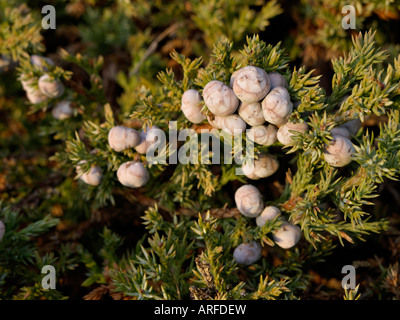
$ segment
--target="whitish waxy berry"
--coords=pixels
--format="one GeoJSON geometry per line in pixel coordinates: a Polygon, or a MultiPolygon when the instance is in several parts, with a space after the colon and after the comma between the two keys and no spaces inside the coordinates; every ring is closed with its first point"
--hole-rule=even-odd
{"type": "Polygon", "coordinates": [[[270,88],[271,90],[277,87],[282,87],[287,88],[288,86],[286,79],[279,73],[277,72],[273,72],[268,74],[268,77],[270,81],[270,88]]]}
{"type": "Polygon", "coordinates": [[[287,145],[292,142],[292,137],[293,133],[289,131],[294,131],[304,133],[308,131],[308,127],[307,123],[298,123],[288,122],[286,123],[280,127],[277,133],[277,137],[278,141],[284,145],[287,145]]]}
{"type": "Polygon", "coordinates": [[[64,92],[65,88],[63,84],[60,80],[51,78],[51,76],[47,74],[43,74],[39,79],[38,82],[38,86],[41,92],[45,95],[50,98],[56,98],[61,96],[64,92]]]}
{"type": "Polygon", "coordinates": [[[262,107],[265,120],[273,124],[278,126],[282,125],[286,122],[293,110],[293,104],[290,100],[290,96],[286,88],[282,87],[277,87],[272,89],[262,102],[262,107]]]}
{"type": "Polygon", "coordinates": [[[252,165],[251,161],[246,162],[246,160],[242,165],[242,171],[249,179],[256,180],[263,178],[269,177],[277,171],[279,167],[279,163],[276,157],[272,155],[268,154],[263,154],[258,156],[258,159],[254,159],[252,165]]]}
{"type": "Polygon", "coordinates": [[[338,135],[333,137],[334,138],[329,146],[326,147],[324,151],[324,158],[327,163],[332,166],[337,167],[342,167],[348,164],[352,161],[352,156],[355,151],[354,147],[352,143],[348,138],[338,135]]]}
{"type": "Polygon", "coordinates": [[[281,227],[273,233],[273,239],[277,245],[284,249],[288,249],[296,245],[300,239],[301,237],[301,229],[296,225],[291,224],[287,222],[284,222],[281,227]]]}
{"type": "Polygon", "coordinates": [[[246,124],[244,120],[238,115],[230,115],[225,117],[221,117],[221,121],[222,129],[226,132],[233,136],[237,136],[242,134],[246,129],[246,124]]]}
{"type": "Polygon", "coordinates": [[[210,125],[217,129],[222,129],[224,126],[224,121],[225,117],[224,116],[220,116],[210,115],[212,116],[207,116],[207,119],[210,125]]]}
{"type": "Polygon", "coordinates": [[[151,133],[153,128],[154,129],[159,129],[159,127],[154,125],[155,126],[149,127],[151,128],[147,127],[147,131],[141,130],[140,135],[140,142],[135,148],[136,151],[141,154],[146,154],[146,153],[148,149],[152,144],[156,142],[156,140],[152,139],[153,135],[151,133]]]}
{"type": "Polygon", "coordinates": [[[238,72],[242,69],[237,69],[239,70],[234,71],[231,76],[230,81],[230,87],[233,88],[233,85],[237,75],[240,73],[238,72]]]}
{"type": "Polygon", "coordinates": [[[112,149],[118,152],[135,147],[140,143],[140,134],[134,129],[121,126],[115,126],[109,131],[108,138],[108,143],[112,149]]]}
{"type": "MultiPolygon", "coordinates": [[[[98,186],[101,182],[102,178],[102,171],[100,167],[96,166],[92,166],[88,172],[84,172],[80,177],[81,180],[87,184],[94,186],[98,186]]],[[[82,170],[80,165],[78,165],[76,169],[78,174],[82,174],[82,170]]],[[[87,163],[86,162],[86,160],[84,160],[79,162],[79,164],[87,163]]]]}
{"type": "Polygon", "coordinates": [[[141,130],[140,133],[140,143],[135,148],[136,152],[140,153],[141,154],[145,154],[150,145],[149,146],[149,141],[146,140],[147,136],[147,133],[143,130],[141,130]]]}
{"type": "Polygon", "coordinates": [[[183,93],[181,101],[181,107],[182,111],[187,119],[191,122],[196,124],[202,122],[206,118],[204,114],[202,114],[201,109],[201,101],[202,101],[200,93],[196,90],[192,89],[189,89],[183,93]]]}
{"type": "Polygon", "coordinates": [[[252,264],[254,263],[261,258],[261,255],[262,249],[260,244],[254,241],[253,242],[247,243],[243,243],[237,247],[236,247],[234,251],[233,256],[236,262],[236,263],[247,266],[252,264]]]}
{"type": "Polygon", "coordinates": [[[0,242],[1,242],[4,236],[5,232],[5,226],[3,222],[1,220],[0,222],[0,242]]]}
{"type": "Polygon", "coordinates": [[[262,196],[258,189],[252,185],[249,184],[241,186],[236,192],[235,195],[235,199],[236,205],[240,213],[245,216],[251,218],[257,217],[262,211],[264,207],[264,202],[263,204],[262,196]]]}
{"type": "Polygon", "coordinates": [[[333,128],[330,132],[333,136],[337,136],[337,135],[348,138],[350,137],[350,133],[349,130],[344,127],[340,126],[333,128]]]}
{"type": "Polygon", "coordinates": [[[38,91],[38,89],[39,88],[35,87],[35,81],[33,78],[29,78],[29,76],[25,74],[22,74],[20,78],[21,83],[24,90],[28,92],[29,91],[38,91]]]}
{"type": "Polygon", "coordinates": [[[233,90],[237,97],[243,102],[251,103],[256,102],[262,100],[266,96],[270,89],[270,82],[267,73],[263,69],[253,66],[247,66],[242,68],[235,72],[233,84],[233,90]]]}
{"type": "Polygon", "coordinates": [[[244,103],[244,102],[240,104],[238,111],[239,114],[244,121],[251,126],[255,126],[263,124],[265,121],[264,116],[262,110],[261,103],[257,102],[249,103],[244,103]]]}
{"type": "Polygon", "coordinates": [[[122,164],[117,171],[117,175],[119,182],[123,185],[127,187],[134,188],[138,188],[144,186],[148,181],[150,177],[148,171],[141,162],[133,161],[129,161],[131,162],[126,162],[122,164]]]}
{"type": "Polygon", "coordinates": [[[333,128],[330,132],[333,136],[337,136],[336,135],[351,139],[350,138],[351,135],[356,135],[361,127],[362,125],[360,119],[355,119],[350,121],[349,121],[337,127],[333,128]]]}
{"type": "Polygon", "coordinates": [[[71,106],[71,102],[69,101],[64,100],[57,103],[52,110],[52,114],[54,118],[60,120],[64,120],[69,118],[73,115],[74,111],[74,110],[71,106]]]}
{"type": "Polygon", "coordinates": [[[269,124],[268,126],[262,125],[252,127],[247,133],[247,137],[251,140],[258,144],[262,145],[267,146],[271,145],[276,142],[277,138],[277,134],[278,128],[273,125],[269,124]]]}
{"type": "Polygon", "coordinates": [[[204,88],[203,93],[204,101],[208,108],[214,115],[225,116],[233,114],[237,110],[239,103],[238,99],[231,88],[227,86],[221,81],[213,80],[207,84],[204,88]]]}
{"type": "Polygon", "coordinates": [[[265,225],[266,222],[274,219],[279,216],[280,216],[281,212],[280,211],[277,207],[273,206],[269,206],[265,207],[261,214],[256,218],[256,223],[258,226],[262,226],[265,225]]]}
{"type": "Polygon", "coordinates": [[[38,90],[27,90],[26,93],[28,100],[33,104],[38,104],[43,102],[47,100],[48,98],[48,97],[38,90]]]}
{"type": "Polygon", "coordinates": [[[33,104],[38,104],[43,102],[47,100],[48,98],[47,96],[42,93],[39,89],[37,85],[37,80],[33,78],[26,74],[21,74],[20,79],[23,88],[26,92],[28,100],[33,104]]]}
{"type": "Polygon", "coordinates": [[[362,123],[360,119],[358,118],[344,123],[339,127],[343,127],[345,128],[349,131],[350,135],[356,135],[360,129],[362,125],[362,123]]]}
{"type": "Polygon", "coordinates": [[[40,68],[45,71],[48,71],[48,68],[44,65],[47,64],[50,66],[54,66],[54,62],[49,58],[37,55],[32,55],[30,59],[32,65],[33,65],[40,68]]]}

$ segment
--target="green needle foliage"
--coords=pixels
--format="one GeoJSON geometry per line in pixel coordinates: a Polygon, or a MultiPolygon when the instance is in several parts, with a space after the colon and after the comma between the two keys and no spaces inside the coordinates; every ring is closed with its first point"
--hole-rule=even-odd
{"type": "MultiPolygon", "coordinates": [[[[335,72],[332,82],[333,93],[328,97],[318,83],[319,77],[305,72],[304,68],[289,70],[287,58],[279,45],[273,46],[267,45],[256,36],[247,39],[247,43],[239,58],[230,56],[232,44],[223,41],[214,47],[212,60],[203,68],[199,59],[191,60],[173,52],[172,56],[183,68],[183,78],[179,81],[170,69],[159,74],[161,84],[157,89],[143,88],[130,117],[142,121],[143,126],[156,124],[168,132],[167,121],[176,119],[179,129],[191,127],[178,108],[183,91],[189,88],[201,90],[208,81],[217,79],[228,83],[231,73],[238,68],[249,63],[271,71],[281,71],[289,78],[289,90],[294,101],[298,101],[298,105],[291,118],[307,121],[311,129],[304,134],[296,134],[288,149],[281,151],[280,158],[284,159],[286,153],[295,155],[294,175],[289,177],[283,193],[276,199],[271,199],[270,203],[280,208],[289,221],[301,227],[304,241],[300,247],[283,253],[274,247],[273,254],[284,255],[284,263],[276,268],[263,261],[249,268],[240,267],[233,261],[232,250],[241,243],[256,240],[267,246],[274,245],[271,235],[280,225],[280,221],[273,221],[261,227],[254,227],[254,222],[244,217],[222,219],[212,218],[209,212],[195,221],[177,217],[175,213],[192,215],[225,205],[232,206],[232,200],[220,183],[236,179],[228,169],[221,170],[217,179],[207,164],[178,164],[166,177],[168,164],[149,166],[152,179],[157,179],[157,188],[151,181],[143,190],[174,218],[169,223],[161,217],[157,207],[151,208],[144,215],[145,224],[152,236],[148,240],[148,248],[143,246],[127,267],[115,270],[112,277],[117,290],[140,299],[181,299],[189,295],[196,299],[267,299],[299,297],[309,280],[301,268],[312,261],[318,261],[331,252],[337,241],[341,244],[362,240],[371,233],[378,233],[388,228],[388,220],[372,217],[365,208],[372,204],[371,199],[377,197],[376,188],[385,179],[397,179],[399,171],[399,65],[396,59],[393,65],[387,63],[388,54],[376,47],[373,33],[369,32],[353,38],[354,47],[342,57],[332,61],[335,72]],[[329,131],[335,126],[357,118],[364,119],[372,115],[388,117],[388,123],[381,125],[378,136],[361,131],[354,139],[356,151],[353,162],[345,168],[335,169],[324,161],[324,149],[333,137],[329,131]],[[247,281],[240,281],[237,275],[243,273],[242,277],[247,281]],[[384,62],[387,69],[380,68],[384,62]]],[[[106,108],[109,121],[97,126],[87,124],[84,129],[91,148],[99,151],[91,156],[79,138],[69,142],[68,154],[73,163],[89,159],[98,165],[105,164],[104,171],[115,171],[118,164],[130,158],[142,158],[130,150],[118,155],[107,146],[106,128],[110,128],[113,122],[110,110],[106,108]]],[[[102,184],[111,183],[108,177],[102,184]]]]}
{"type": "Polygon", "coordinates": [[[379,44],[387,46],[390,51],[397,51],[396,45],[391,42],[388,36],[391,28],[393,28],[393,22],[398,19],[400,12],[398,1],[362,0],[350,2],[343,0],[319,0],[311,2],[306,0],[302,0],[299,4],[291,9],[297,12],[295,15],[297,35],[294,40],[288,40],[294,43],[291,50],[291,56],[301,57],[306,65],[314,65],[319,59],[328,60],[339,57],[344,52],[351,50],[352,44],[349,33],[367,30],[372,28],[377,30],[377,40],[379,44]],[[348,5],[354,6],[355,12],[355,29],[346,30],[342,28],[342,21],[350,12],[342,9],[348,5]]]}
{"type": "MultiPolygon", "coordinates": [[[[64,299],[65,281],[77,272],[81,275],[74,281],[86,291],[85,299],[101,299],[110,296],[115,299],[194,299],[198,300],[255,299],[301,299],[312,284],[311,270],[333,253],[338,246],[352,246],[389,230],[391,218],[373,210],[383,184],[398,180],[400,167],[400,57],[393,43],[381,48],[386,39],[384,29],[375,29],[398,15],[398,4],[390,1],[356,1],[358,29],[372,30],[350,35],[341,28],[343,1],[301,1],[297,18],[302,26],[292,37],[271,43],[263,33],[275,18],[288,13],[285,2],[236,0],[220,1],[189,0],[185,1],[96,1],[92,0],[52,1],[58,11],[57,52],[50,53],[56,66],[45,64],[46,69],[31,64],[32,53],[48,56],[42,39],[53,35],[41,31],[39,10],[30,9],[20,1],[0,1],[0,59],[11,63],[0,79],[0,202],[0,219],[7,228],[0,245],[0,299],[64,299]],[[273,176],[256,182],[235,174],[238,164],[225,162],[224,148],[231,137],[222,133],[212,133],[212,140],[221,155],[220,163],[212,163],[215,152],[196,145],[196,162],[173,164],[167,162],[178,153],[170,148],[176,141],[169,139],[166,147],[158,152],[167,156],[166,162],[151,163],[133,148],[118,153],[109,146],[108,135],[112,127],[120,125],[141,131],[157,125],[169,136],[188,128],[197,133],[210,126],[205,122],[195,125],[186,119],[181,109],[182,94],[190,88],[201,92],[209,81],[218,80],[228,85],[233,72],[249,64],[285,76],[294,110],[288,120],[306,122],[309,129],[304,133],[294,133],[290,144],[283,148],[279,141],[270,146],[254,145],[254,153],[271,153],[277,157],[281,169],[273,176]],[[295,247],[285,250],[276,245],[273,234],[282,226],[282,220],[274,219],[261,226],[241,215],[235,205],[234,194],[238,187],[249,182],[260,188],[266,205],[277,206],[288,221],[300,227],[302,238],[295,247]],[[331,129],[358,118],[364,125],[351,139],[355,149],[351,163],[341,168],[332,167],[325,160],[325,149],[333,140],[331,129]],[[46,73],[64,83],[65,93],[35,105],[28,102],[21,87],[21,79],[31,79],[33,89],[38,89],[38,78],[46,73]],[[151,178],[143,188],[126,188],[117,180],[116,171],[126,161],[141,161],[149,172],[151,178]],[[235,248],[252,240],[262,245],[262,258],[250,266],[239,265],[232,256],[235,248]],[[321,54],[331,60],[332,74],[328,87],[322,83],[323,75],[307,67],[321,54]],[[40,269],[45,265],[54,265],[57,272],[57,290],[43,290],[40,269]],[[50,114],[62,99],[71,102],[72,116],[61,121],[50,114]],[[80,178],[96,165],[102,171],[102,180],[98,186],[87,185],[80,178]],[[367,122],[378,118],[380,124],[370,129],[367,122]],[[303,57],[303,66],[296,65],[295,57],[303,57]]],[[[397,284],[398,265],[387,262],[387,270],[379,263],[382,286],[390,296],[398,296],[397,284]]],[[[356,300],[362,296],[357,288],[339,293],[347,300],[356,300]]],[[[238,154],[232,149],[232,154],[242,159],[248,151],[238,154]]],[[[245,145],[245,134],[235,139],[245,145]]],[[[211,115],[204,103],[201,112],[211,115]]],[[[187,141],[178,141],[177,146],[186,145],[187,141]]],[[[374,289],[380,296],[382,289],[374,289]]]]}
{"type": "Polygon", "coordinates": [[[40,16],[36,13],[32,13],[29,7],[24,4],[20,4],[19,1],[2,1],[0,3],[0,55],[16,61],[22,57],[27,55],[27,52],[32,52],[43,51],[44,47],[42,43],[41,26],[39,18],[40,16]]]}
{"type": "MultiPolygon", "coordinates": [[[[41,285],[41,270],[44,265],[56,265],[56,258],[52,254],[39,255],[39,248],[33,240],[46,232],[58,223],[58,219],[48,216],[24,226],[28,221],[15,211],[8,207],[0,203],[0,220],[6,225],[6,232],[0,244],[0,299],[9,299],[14,298],[19,299],[23,298],[34,299],[39,299],[43,298],[50,299],[60,299],[64,296],[57,290],[44,290],[41,285]]],[[[62,268],[66,268],[71,260],[68,258],[62,268]]]]}

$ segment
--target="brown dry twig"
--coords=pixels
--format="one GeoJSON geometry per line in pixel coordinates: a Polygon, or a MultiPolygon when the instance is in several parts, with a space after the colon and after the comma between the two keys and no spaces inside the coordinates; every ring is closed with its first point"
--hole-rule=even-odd
{"type": "Polygon", "coordinates": [[[130,73],[130,77],[137,75],[141,66],[148,57],[155,52],[160,42],[170,35],[174,34],[181,25],[181,23],[175,23],[166,29],[155,38],[147,49],[144,54],[134,68],[130,73]]]}
{"type": "MultiPolygon", "coordinates": [[[[156,200],[152,198],[146,196],[142,194],[140,190],[133,190],[128,193],[124,192],[123,193],[127,200],[133,203],[137,202],[146,207],[153,207],[157,204],[158,209],[162,211],[170,213],[170,210],[163,206],[156,200]]],[[[215,218],[236,218],[241,214],[237,208],[227,208],[227,204],[224,207],[211,209],[209,211],[211,216],[215,218]]],[[[195,210],[186,208],[178,208],[175,213],[178,215],[183,215],[195,217],[198,217],[199,212],[195,210]]],[[[204,217],[206,216],[207,212],[200,212],[201,216],[204,217]]]]}

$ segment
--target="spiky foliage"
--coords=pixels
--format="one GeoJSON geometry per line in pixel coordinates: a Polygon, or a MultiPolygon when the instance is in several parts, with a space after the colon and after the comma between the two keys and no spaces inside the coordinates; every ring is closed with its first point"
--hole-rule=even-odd
{"type": "MultiPolygon", "coordinates": [[[[42,291],[40,269],[45,264],[55,265],[59,288],[73,271],[80,275],[74,286],[82,286],[87,299],[188,299],[300,299],[310,286],[311,269],[333,252],[339,244],[348,246],[388,228],[389,223],[384,214],[376,214],[371,205],[377,200],[381,183],[399,178],[399,57],[390,63],[389,54],[381,50],[375,42],[382,43],[382,29],[375,36],[371,31],[351,39],[336,22],[343,16],[335,16],[333,23],[324,25],[316,43],[332,50],[326,51],[336,57],[340,48],[345,49],[341,57],[332,61],[333,73],[330,94],[326,93],[316,72],[290,63],[289,56],[299,56],[290,41],[270,43],[270,38],[251,34],[264,30],[270,19],[282,11],[278,2],[256,1],[111,1],[83,1],[54,1],[58,18],[56,46],[66,47],[50,54],[57,67],[47,66],[51,75],[60,79],[67,88],[62,99],[71,100],[74,111],[73,117],[60,121],[51,117],[51,110],[60,99],[50,99],[45,103],[33,106],[27,102],[17,78],[23,74],[36,78],[45,72],[29,64],[29,56],[43,49],[38,32],[39,13],[12,8],[7,1],[0,1],[1,14],[7,13],[0,40],[11,44],[1,47],[1,55],[19,60],[16,72],[11,67],[0,80],[1,139],[0,198],[14,208],[3,209],[0,218],[6,224],[6,236],[0,244],[1,268],[7,269],[7,276],[0,280],[3,298],[63,298],[59,291],[42,291]],[[290,222],[301,226],[303,238],[295,248],[286,251],[274,245],[273,234],[282,224],[277,219],[259,227],[250,219],[241,216],[235,207],[233,195],[238,186],[251,181],[234,173],[238,164],[182,163],[172,165],[165,163],[151,164],[133,149],[118,153],[109,148],[107,136],[111,126],[122,125],[139,129],[158,124],[167,134],[189,128],[198,132],[208,124],[193,126],[180,111],[180,100],[184,91],[190,88],[202,90],[207,82],[216,78],[228,84],[231,74],[239,68],[249,64],[258,66],[269,72],[278,71],[288,80],[290,96],[296,107],[291,120],[303,120],[309,124],[309,132],[295,136],[286,150],[277,143],[269,147],[255,146],[256,152],[269,152],[278,156],[281,169],[273,176],[255,183],[262,193],[266,204],[276,205],[290,222]],[[359,117],[364,120],[364,127],[352,140],[357,150],[352,163],[345,168],[333,169],[324,161],[323,152],[332,137],[329,131],[335,126],[359,117]],[[120,164],[131,159],[142,161],[150,171],[151,179],[144,188],[133,190],[121,186],[115,174],[120,164]],[[256,241],[263,245],[263,258],[250,267],[239,266],[233,259],[233,248],[247,241],[256,241]],[[93,165],[101,166],[104,175],[101,184],[96,187],[85,185],[79,178],[75,168],[84,159],[83,173],[93,165]],[[30,266],[28,277],[21,276],[21,267],[9,268],[25,262],[30,266]],[[379,117],[383,124],[369,131],[367,122],[379,117]],[[17,241],[18,247],[11,250],[10,240],[17,241]],[[169,68],[155,76],[165,65],[169,68]],[[333,30],[335,37],[325,35],[333,30]],[[11,257],[11,252],[24,253],[11,257]]],[[[397,297],[397,265],[392,261],[380,266],[379,288],[360,285],[361,291],[379,296],[397,297]]],[[[304,13],[311,13],[312,22],[327,9],[330,16],[342,2],[333,3],[334,9],[324,1],[317,6],[298,15],[305,26],[304,13]]],[[[370,9],[377,13],[388,4],[373,3],[370,9]]],[[[215,134],[222,150],[227,135],[215,134]]],[[[358,291],[345,292],[345,298],[358,298],[358,291]]],[[[160,152],[174,157],[168,147],[160,152]]],[[[43,31],[46,40],[55,38],[43,31]]],[[[212,161],[213,151],[205,155],[212,161]]]]}
{"type": "Polygon", "coordinates": [[[293,41],[294,43],[291,54],[294,56],[300,56],[306,65],[315,65],[318,61],[336,58],[344,52],[353,48],[349,34],[374,28],[378,30],[377,40],[380,45],[386,45],[395,52],[397,50],[388,38],[388,31],[393,27],[393,23],[399,16],[399,5],[394,1],[369,1],[361,0],[350,2],[339,0],[332,1],[326,0],[310,1],[302,0],[299,5],[292,9],[297,11],[295,15],[297,36],[293,41]],[[356,10],[352,16],[355,25],[355,29],[344,29],[342,26],[342,21],[349,23],[349,14],[354,12],[347,10],[349,4],[356,10]]]}
{"type": "MultiPolygon", "coordinates": [[[[171,56],[182,66],[183,76],[179,81],[170,69],[159,74],[161,85],[156,89],[142,88],[137,104],[132,107],[131,118],[141,121],[143,127],[156,124],[169,133],[168,120],[176,120],[178,130],[193,127],[184,117],[179,109],[181,95],[188,88],[202,89],[209,80],[217,79],[228,83],[231,73],[239,67],[250,63],[270,71],[279,71],[288,76],[291,98],[299,103],[291,118],[307,121],[311,129],[304,134],[296,134],[288,149],[278,151],[282,163],[295,172],[286,174],[286,185],[280,196],[268,199],[270,204],[278,206],[292,223],[299,224],[305,239],[301,248],[284,253],[284,264],[277,269],[263,262],[251,268],[240,268],[246,275],[247,283],[240,282],[237,278],[238,266],[232,261],[232,249],[243,242],[255,240],[267,245],[275,245],[270,236],[280,226],[278,221],[257,228],[250,219],[237,217],[219,221],[211,218],[210,213],[196,222],[189,220],[177,220],[175,214],[196,216],[198,212],[203,212],[220,207],[220,211],[213,210],[214,217],[224,216],[224,206],[233,207],[232,196],[226,189],[226,184],[244,178],[234,175],[235,165],[222,165],[217,174],[206,164],[178,164],[171,173],[168,164],[149,165],[152,180],[142,191],[175,218],[172,223],[164,221],[154,208],[145,215],[146,224],[154,235],[149,241],[149,248],[142,247],[137,257],[133,259],[130,266],[115,273],[116,288],[137,298],[178,299],[190,293],[195,299],[206,299],[295,297],[306,286],[308,278],[302,271],[302,266],[331,252],[337,239],[344,246],[344,240],[351,243],[365,239],[367,235],[387,229],[387,219],[375,219],[365,208],[373,203],[369,199],[376,197],[376,187],[386,178],[395,180],[399,172],[398,116],[399,73],[397,60],[384,71],[380,67],[388,55],[376,47],[373,32],[355,37],[353,50],[333,62],[335,73],[332,82],[333,93],[328,97],[318,82],[319,78],[305,72],[304,68],[289,70],[288,60],[279,44],[275,46],[267,45],[256,36],[249,39],[239,58],[231,56],[231,43],[222,42],[215,47],[212,61],[201,68],[202,59],[190,60],[176,53],[171,56]],[[366,130],[354,139],[356,150],[353,163],[340,170],[330,167],[324,160],[324,149],[332,138],[329,130],[335,126],[358,117],[364,119],[372,114],[389,117],[388,123],[381,126],[377,139],[366,130]],[[293,156],[298,165],[290,165],[284,158],[293,156]],[[189,286],[189,279],[194,276],[199,286],[189,286]],[[177,274],[173,273],[183,268],[187,271],[177,274]],[[178,238],[182,247],[176,247],[178,238]],[[289,273],[292,278],[283,277],[289,273]],[[195,263],[196,269],[190,273],[195,263]],[[128,274],[135,275],[134,280],[128,274]]],[[[108,110],[108,121],[100,125],[87,124],[84,128],[90,144],[89,150],[94,148],[99,151],[91,156],[79,139],[69,142],[68,154],[75,165],[81,159],[91,159],[97,164],[104,164],[104,172],[116,171],[119,163],[132,158],[146,160],[131,149],[119,155],[108,147],[106,133],[115,121],[108,110]]],[[[109,183],[119,188],[114,174],[110,174],[100,188],[109,183]]],[[[256,149],[265,151],[278,150],[275,145],[256,149]]],[[[271,254],[283,254],[274,248],[271,254]]]]}

